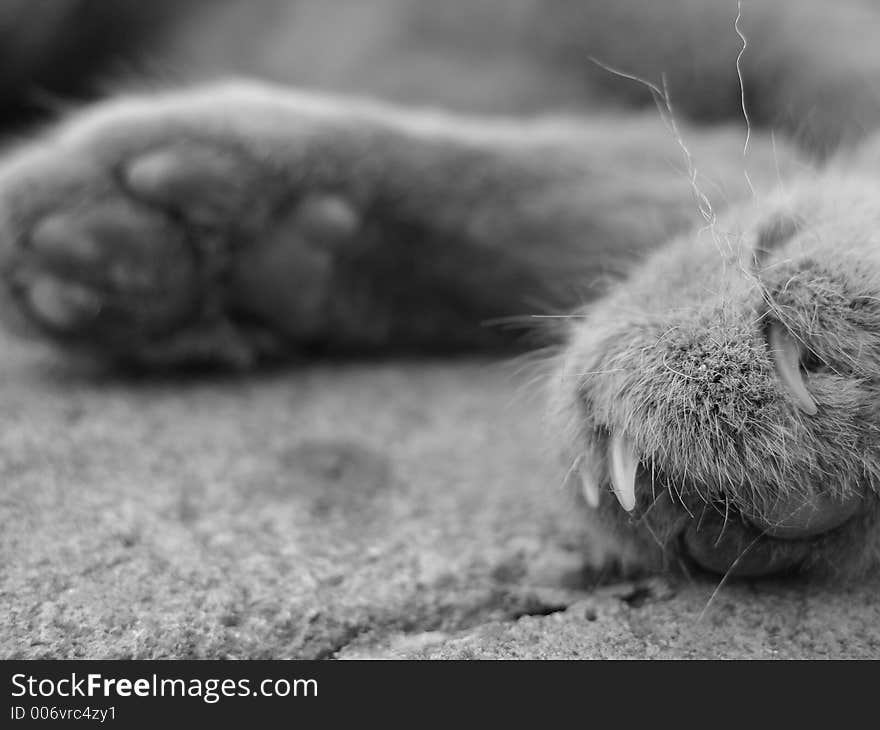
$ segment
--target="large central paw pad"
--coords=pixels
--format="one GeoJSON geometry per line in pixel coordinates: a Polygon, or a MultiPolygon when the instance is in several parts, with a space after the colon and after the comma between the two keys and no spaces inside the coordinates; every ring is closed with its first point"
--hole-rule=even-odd
{"type": "Polygon", "coordinates": [[[38,223],[24,243],[10,271],[13,288],[34,317],[54,334],[64,338],[92,338],[107,342],[130,336],[147,337],[162,334],[193,315],[197,305],[198,283],[196,257],[180,230],[163,217],[120,201],[111,201],[89,207],[50,215],[38,223]]]}

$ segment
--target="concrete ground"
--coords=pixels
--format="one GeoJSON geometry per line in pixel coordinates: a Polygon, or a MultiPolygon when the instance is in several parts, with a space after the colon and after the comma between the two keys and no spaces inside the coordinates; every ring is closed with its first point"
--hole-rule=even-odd
{"type": "Polygon", "coordinates": [[[330,658],[397,657],[454,658],[760,658],[877,657],[880,653],[880,579],[844,589],[794,583],[733,583],[718,590],[713,581],[655,578],[629,583],[602,582],[590,565],[598,550],[560,486],[562,475],[543,434],[541,402],[527,395],[529,376],[507,365],[485,362],[323,365],[281,373],[182,380],[99,380],[63,365],[51,352],[1,339],[0,390],[0,658],[330,658]]]}

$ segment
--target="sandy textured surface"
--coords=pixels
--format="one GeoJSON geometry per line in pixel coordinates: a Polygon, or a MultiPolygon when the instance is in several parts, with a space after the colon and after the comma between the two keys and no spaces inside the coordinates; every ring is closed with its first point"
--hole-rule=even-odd
{"type": "Polygon", "coordinates": [[[285,373],[179,381],[99,381],[61,366],[48,352],[3,341],[3,368],[0,372],[0,462],[2,531],[0,535],[0,654],[1,658],[586,657],[875,657],[880,655],[879,580],[845,590],[778,582],[725,585],[710,603],[714,582],[658,579],[600,586],[589,562],[597,549],[559,485],[562,475],[545,442],[540,401],[524,396],[528,376],[493,363],[324,365],[285,373]]]}

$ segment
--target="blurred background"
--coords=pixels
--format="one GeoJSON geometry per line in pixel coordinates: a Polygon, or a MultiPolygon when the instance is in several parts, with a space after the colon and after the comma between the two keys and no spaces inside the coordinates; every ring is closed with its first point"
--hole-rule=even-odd
{"type": "MultiPolygon", "coordinates": [[[[90,99],[133,85],[157,86],[234,75],[254,76],[300,86],[371,95],[408,103],[427,103],[476,112],[525,113],[553,110],[593,111],[598,105],[647,105],[652,99],[643,86],[617,77],[594,63],[592,58],[660,83],[664,72],[677,110],[704,123],[741,114],[740,84],[735,64],[743,43],[734,26],[738,11],[737,0],[388,0],[112,0],[0,0],[0,124],[7,129],[57,111],[68,103],[90,99]]],[[[744,3],[740,25],[750,44],[740,63],[753,122],[778,126],[820,148],[859,134],[880,118],[880,42],[880,11],[871,0],[843,0],[832,5],[818,0],[779,0],[773,3],[744,3]]]]}
{"type": "Polygon", "coordinates": [[[52,107],[53,101],[93,98],[133,83],[169,84],[238,73],[304,86],[377,95],[401,101],[435,103],[459,109],[507,112],[581,106],[592,72],[574,40],[592,27],[590,13],[606,19],[614,5],[572,0],[453,0],[441,3],[424,0],[261,0],[255,3],[236,0],[113,0],[0,0],[0,99],[4,123],[30,119],[52,107]],[[588,27],[563,38],[574,25],[588,27]]]}

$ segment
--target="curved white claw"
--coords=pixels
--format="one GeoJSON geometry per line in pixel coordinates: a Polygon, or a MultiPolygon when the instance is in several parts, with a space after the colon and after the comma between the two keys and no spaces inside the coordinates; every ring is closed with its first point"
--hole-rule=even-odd
{"type": "Polygon", "coordinates": [[[815,415],[818,411],[817,405],[807,389],[800,368],[800,345],[784,326],[779,322],[772,322],[768,331],[769,348],[778,376],[793,398],[797,407],[809,415],[815,415]]]}
{"type": "Polygon", "coordinates": [[[600,501],[600,495],[599,484],[595,477],[592,466],[585,459],[581,461],[579,470],[583,495],[589,507],[594,509],[598,508],[600,501]]]}
{"type": "Polygon", "coordinates": [[[614,493],[623,509],[629,512],[633,510],[636,504],[635,487],[636,472],[639,462],[631,441],[626,436],[619,434],[614,434],[611,440],[610,451],[610,469],[612,486],[614,493]]]}

